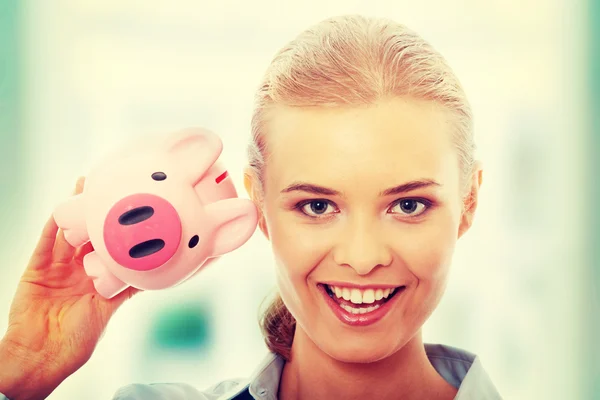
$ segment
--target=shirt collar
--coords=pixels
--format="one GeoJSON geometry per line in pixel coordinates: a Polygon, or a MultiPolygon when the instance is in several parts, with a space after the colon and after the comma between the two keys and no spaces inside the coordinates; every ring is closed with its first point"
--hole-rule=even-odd
{"type": "Polygon", "coordinates": [[[275,353],[269,353],[263,360],[250,379],[250,383],[249,392],[254,398],[263,400],[277,400],[277,395],[282,372],[285,361],[282,357],[275,353]]]}

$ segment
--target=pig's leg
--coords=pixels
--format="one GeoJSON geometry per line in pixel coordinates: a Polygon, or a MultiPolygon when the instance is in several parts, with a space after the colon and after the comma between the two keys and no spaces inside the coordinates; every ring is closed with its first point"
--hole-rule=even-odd
{"type": "Polygon", "coordinates": [[[100,295],[108,299],[112,298],[127,288],[129,286],[117,278],[109,271],[95,252],[89,252],[83,259],[84,268],[87,275],[93,278],[93,282],[96,289],[100,295]]]}
{"type": "Polygon", "coordinates": [[[89,237],[87,231],[84,213],[84,204],[82,195],[76,195],[57,206],[53,214],[56,223],[64,232],[65,239],[72,247],[78,247],[89,241],[89,237]]]}

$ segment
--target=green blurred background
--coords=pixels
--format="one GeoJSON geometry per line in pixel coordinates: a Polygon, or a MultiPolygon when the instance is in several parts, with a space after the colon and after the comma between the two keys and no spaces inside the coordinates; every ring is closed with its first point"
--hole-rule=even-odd
{"type": "MultiPolygon", "coordinates": [[[[478,146],[487,172],[475,227],[457,248],[452,280],[440,308],[425,327],[426,340],[466,348],[480,355],[490,375],[506,399],[600,399],[600,311],[597,304],[600,281],[600,212],[596,204],[600,194],[600,53],[600,2],[541,1],[463,2],[356,1],[306,2],[284,7],[279,2],[224,2],[211,6],[188,0],[175,3],[58,0],[51,2],[0,0],[0,247],[3,261],[0,271],[0,313],[7,315],[14,289],[40,229],[53,207],[69,194],[77,176],[83,175],[95,159],[128,139],[190,125],[206,125],[223,135],[226,161],[239,188],[243,164],[254,89],[275,51],[308,25],[332,15],[354,12],[390,17],[408,25],[433,43],[450,61],[466,89],[475,111],[478,146]]],[[[54,392],[49,399],[83,398],[108,399],[119,386],[133,382],[184,381],[203,388],[221,379],[249,375],[266,350],[256,324],[257,305],[275,284],[268,245],[258,236],[202,276],[175,289],[143,296],[126,305],[115,317],[92,360],[54,392]]],[[[0,331],[6,329],[6,318],[0,320],[0,331]]]]}
{"type": "Polygon", "coordinates": [[[24,186],[22,171],[25,167],[22,156],[25,150],[22,141],[21,89],[22,85],[20,42],[21,37],[20,26],[20,10],[17,1],[2,1],[0,5],[0,139],[0,167],[1,179],[0,194],[2,201],[2,208],[0,208],[0,215],[2,223],[0,230],[3,239],[9,235],[9,216],[14,213],[19,197],[23,195],[21,191],[24,186]]]}
{"type": "Polygon", "coordinates": [[[598,343],[600,336],[600,291],[600,207],[597,206],[597,202],[600,197],[600,159],[599,155],[600,151],[600,0],[590,0],[587,25],[589,34],[588,56],[589,62],[587,71],[589,83],[586,95],[589,100],[589,129],[584,134],[588,135],[591,143],[587,155],[591,160],[588,180],[591,191],[589,206],[592,215],[590,219],[588,247],[590,251],[590,260],[589,265],[592,287],[589,311],[590,319],[590,324],[581,328],[590,330],[587,343],[591,350],[586,363],[590,367],[582,383],[591,389],[589,393],[593,398],[600,398],[600,347],[598,343]]]}

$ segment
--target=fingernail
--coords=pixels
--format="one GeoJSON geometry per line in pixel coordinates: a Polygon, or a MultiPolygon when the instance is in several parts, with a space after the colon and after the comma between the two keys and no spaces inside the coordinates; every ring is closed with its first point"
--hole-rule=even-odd
{"type": "Polygon", "coordinates": [[[77,179],[75,187],[75,192],[83,188],[84,183],[85,179],[85,177],[81,176],[77,179]]]}

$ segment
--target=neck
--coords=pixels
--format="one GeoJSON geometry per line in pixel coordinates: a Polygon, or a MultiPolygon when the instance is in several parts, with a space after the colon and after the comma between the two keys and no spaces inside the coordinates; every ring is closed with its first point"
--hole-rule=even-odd
{"type": "Polygon", "coordinates": [[[389,357],[372,363],[347,363],[336,360],[320,350],[304,332],[297,326],[292,347],[290,360],[284,365],[278,396],[279,400],[320,399],[342,398],[351,400],[368,398],[413,400],[425,398],[451,400],[456,394],[456,389],[446,382],[434,369],[427,357],[420,332],[398,351],[389,357]]]}

